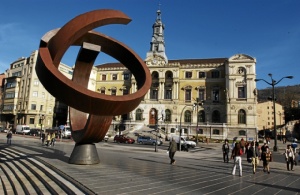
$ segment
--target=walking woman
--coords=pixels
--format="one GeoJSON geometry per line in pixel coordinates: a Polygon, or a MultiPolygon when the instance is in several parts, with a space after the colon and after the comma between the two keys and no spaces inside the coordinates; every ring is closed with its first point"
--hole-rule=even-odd
{"type": "Polygon", "coordinates": [[[234,163],[232,171],[232,175],[235,175],[236,167],[237,163],[239,166],[239,175],[241,178],[242,174],[242,161],[241,156],[243,153],[242,149],[241,148],[239,143],[236,143],[234,149],[232,151],[231,159],[234,159],[234,163]]]}

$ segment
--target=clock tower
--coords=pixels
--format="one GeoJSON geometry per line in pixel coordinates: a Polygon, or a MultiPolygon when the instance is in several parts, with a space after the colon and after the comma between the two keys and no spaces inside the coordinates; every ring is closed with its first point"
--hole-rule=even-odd
{"type": "Polygon", "coordinates": [[[164,65],[168,63],[167,57],[165,53],[164,31],[164,26],[161,19],[161,12],[159,8],[157,11],[157,15],[156,20],[152,27],[153,28],[152,39],[150,43],[150,51],[147,52],[146,59],[147,65],[151,65],[155,66],[164,65]]]}

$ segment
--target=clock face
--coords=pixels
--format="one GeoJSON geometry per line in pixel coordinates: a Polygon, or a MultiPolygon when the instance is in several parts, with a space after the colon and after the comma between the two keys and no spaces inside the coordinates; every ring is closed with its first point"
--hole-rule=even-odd
{"type": "Polygon", "coordinates": [[[155,57],[152,61],[153,64],[156,64],[157,63],[157,59],[155,57]]]}

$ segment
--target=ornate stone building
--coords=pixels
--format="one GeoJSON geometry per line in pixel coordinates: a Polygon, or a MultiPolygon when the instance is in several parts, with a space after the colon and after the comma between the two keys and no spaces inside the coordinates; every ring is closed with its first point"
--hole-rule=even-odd
{"type": "MultiPolygon", "coordinates": [[[[255,139],[257,136],[257,118],[256,114],[257,96],[256,84],[254,80],[256,77],[256,59],[250,56],[243,54],[237,54],[227,58],[199,59],[185,59],[169,60],[167,57],[164,36],[164,26],[162,22],[161,13],[158,9],[156,20],[152,27],[153,28],[152,39],[150,45],[150,50],[147,52],[145,62],[151,71],[152,79],[152,84],[151,88],[139,106],[130,113],[120,116],[115,116],[111,130],[131,130],[140,129],[146,126],[154,128],[156,124],[167,134],[179,134],[179,129],[181,129],[183,135],[194,136],[197,134],[201,137],[207,137],[217,139],[223,139],[227,138],[232,139],[236,137],[241,138],[255,139]],[[165,113],[162,120],[161,113],[165,113]]],[[[136,83],[135,79],[127,69],[121,63],[110,63],[96,66],[98,70],[96,82],[96,90],[100,93],[111,95],[124,95],[136,92],[136,83]]]]}

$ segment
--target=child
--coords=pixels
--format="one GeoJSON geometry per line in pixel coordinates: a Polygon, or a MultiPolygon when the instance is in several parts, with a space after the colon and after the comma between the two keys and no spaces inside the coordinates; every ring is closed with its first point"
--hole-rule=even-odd
{"type": "Polygon", "coordinates": [[[262,154],[261,157],[263,161],[263,169],[264,173],[265,171],[269,172],[267,173],[270,174],[269,163],[270,162],[272,161],[272,155],[271,150],[270,152],[268,145],[267,147],[266,145],[265,150],[262,154]]]}

